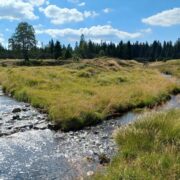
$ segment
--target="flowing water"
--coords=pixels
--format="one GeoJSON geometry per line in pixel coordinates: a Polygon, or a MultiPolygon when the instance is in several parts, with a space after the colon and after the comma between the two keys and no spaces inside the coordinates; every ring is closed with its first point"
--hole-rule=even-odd
{"type": "MultiPolygon", "coordinates": [[[[48,129],[47,116],[38,112],[33,108],[27,104],[16,101],[6,96],[0,90],[0,179],[3,180],[44,179],[51,179],[56,180],[63,179],[74,179],[78,177],[86,175],[87,172],[96,170],[100,166],[99,161],[100,155],[104,154],[108,157],[113,156],[116,151],[116,146],[112,136],[113,131],[118,127],[132,122],[144,113],[138,113],[130,112],[117,119],[106,121],[94,127],[89,127],[77,132],[70,132],[66,133],[53,131],[48,129]]],[[[155,109],[158,111],[162,111],[174,108],[180,108],[180,95],[172,96],[171,100],[162,106],[155,109]]]]}

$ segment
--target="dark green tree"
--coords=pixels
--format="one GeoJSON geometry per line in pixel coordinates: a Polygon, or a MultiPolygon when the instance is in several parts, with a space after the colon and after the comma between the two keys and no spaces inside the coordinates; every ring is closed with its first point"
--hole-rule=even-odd
{"type": "Polygon", "coordinates": [[[69,43],[68,45],[65,52],[64,59],[68,59],[72,58],[72,51],[73,51],[71,46],[70,45],[69,43]]]}
{"type": "Polygon", "coordinates": [[[180,59],[180,38],[175,42],[174,47],[174,58],[176,59],[180,59]]]}
{"type": "Polygon", "coordinates": [[[59,41],[56,41],[55,45],[54,46],[54,58],[57,59],[61,57],[62,57],[62,49],[61,45],[59,41]]]}
{"type": "Polygon", "coordinates": [[[29,51],[35,47],[36,45],[35,31],[32,25],[29,25],[29,24],[25,22],[20,22],[22,23],[19,23],[15,31],[15,32],[9,40],[9,46],[11,49],[21,51],[22,55],[23,53],[23,57],[27,62],[29,59],[29,51]]]}
{"type": "Polygon", "coordinates": [[[54,58],[54,51],[55,47],[53,39],[49,42],[49,51],[50,49],[51,58],[54,58]]]}

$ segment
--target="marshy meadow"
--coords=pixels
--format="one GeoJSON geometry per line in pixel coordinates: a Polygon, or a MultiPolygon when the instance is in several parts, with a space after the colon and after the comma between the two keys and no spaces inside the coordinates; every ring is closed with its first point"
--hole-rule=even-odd
{"type": "Polygon", "coordinates": [[[165,2],[141,0],[131,1],[119,1],[115,0],[107,1],[69,0],[0,0],[0,180],[149,180],[180,180],[180,33],[180,11],[179,2],[167,0],[165,2]]]}

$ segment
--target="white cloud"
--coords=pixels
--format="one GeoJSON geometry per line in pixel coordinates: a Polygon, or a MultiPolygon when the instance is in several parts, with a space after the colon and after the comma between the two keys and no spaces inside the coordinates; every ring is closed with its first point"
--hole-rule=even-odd
{"type": "Polygon", "coordinates": [[[104,10],[103,8],[103,12],[108,14],[109,13],[113,10],[109,8],[105,8],[104,10]]]}
{"type": "Polygon", "coordinates": [[[80,22],[84,20],[86,18],[90,17],[94,17],[98,15],[95,11],[89,11],[81,12],[74,8],[72,9],[65,8],[61,8],[55,5],[50,5],[45,8],[40,8],[38,9],[42,12],[44,12],[45,16],[51,19],[51,23],[56,24],[61,24],[73,22],[80,22]]]}
{"type": "Polygon", "coordinates": [[[0,0],[0,19],[14,20],[18,20],[25,19],[33,20],[38,18],[39,17],[34,14],[34,7],[37,6],[42,6],[40,5],[44,4],[45,0],[35,0],[37,1],[31,0],[0,0]]]}
{"type": "Polygon", "coordinates": [[[84,17],[86,18],[91,17],[95,17],[99,15],[99,14],[94,11],[84,11],[84,17]]]}
{"type": "Polygon", "coordinates": [[[80,3],[77,5],[81,7],[86,5],[86,3],[84,2],[80,3]]]}
{"type": "Polygon", "coordinates": [[[151,16],[147,18],[142,19],[142,22],[150,25],[159,26],[169,27],[170,26],[180,24],[180,8],[174,8],[172,9],[163,11],[155,15],[151,16]]]}
{"type": "Polygon", "coordinates": [[[148,29],[141,29],[140,31],[144,33],[151,33],[152,31],[152,29],[150,28],[146,28],[148,29]]]}
{"type": "Polygon", "coordinates": [[[145,33],[149,33],[141,30],[140,32],[132,33],[127,32],[111,27],[113,26],[108,25],[104,25],[104,26],[99,25],[97,26],[93,26],[89,28],[71,29],[72,28],[60,29],[36,29],[36,33],[39,34],[46,34],[53,37],[53,38],[64,37],[68,38],[70,37],[74,38],[76,37],[80,37],[81,34],[84,34],[87,38],[94,39],[102,40],[106,40],[114,38],[118,40],[123,39],[130,39],[142,37],[145,33]]]}
{"type": "MultiPolygon", "coordinates": [[[[43,5],[46,1],[47,0],[24,0],[24,2],[26,2],[31,4],[35,6],[39,6],[43,5]]],[[[23,1],[23,0],[22,0],[22,1],[23,1]]]]}
{"type": "Polygon", "coordinates": [[[46,5],[49,5],[51,3],[47,0],[46,3],[46,5]]]}

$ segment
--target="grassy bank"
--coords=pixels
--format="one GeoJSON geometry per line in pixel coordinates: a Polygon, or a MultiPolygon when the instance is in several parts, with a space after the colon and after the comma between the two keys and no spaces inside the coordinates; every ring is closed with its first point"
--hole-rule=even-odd
{"type": "Polygon", "coordinates": [[[119,147],[119,151],[117,155],[107,169],[107,171],[102,174],[97,174],[91,179],[100,180],[109,180],[128,179],[139,180],[143,179],[148,180],[162,180],[173,180],[180,179],[180,110],[174,110],[164,113],[152,114],[137,122],[125,128],[124,127],[116,131],[116,141],[119,147]]]}
{"type": "Polygon", "coordinates": [[[165,62],[159,62],[153,63],[149,66],[155,68],[159,70],[163,73],[172,75],[177,77],[180,78],[180,59],[178,60],[172,60],[165,62]]]}
{"type": "Polygon", "coordinates": [[[136,107],[153,106],[156,104],[166,100],[169,96],[169,94],[178,89],[176,83],[165,78],[155,69],[144,68],[143,65],[134,61],[122,61],[111,59],[99,59],[95,60],[88,60],[81,62],[68,64],[63,66],[33,67],[0,67],[0,81],[5,91],[11,93],[17,100],[30,102],[35,107],[40,108],[49,113],[50,119],[54,121],[64,130],[74,130],[82,128],[82,127],[95,124],[112,115],[117,113],[121,113],[136,107]]]}

